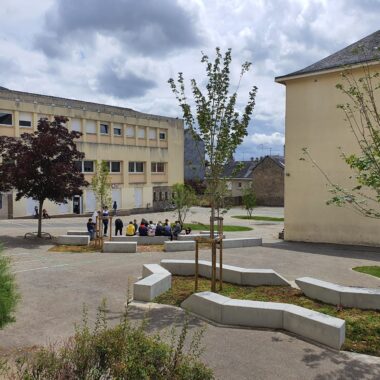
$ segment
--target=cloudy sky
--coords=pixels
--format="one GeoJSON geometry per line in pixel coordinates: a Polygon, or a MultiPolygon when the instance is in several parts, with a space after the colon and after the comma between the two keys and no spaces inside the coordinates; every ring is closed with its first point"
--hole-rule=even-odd
{"type": "Polygon", "coordinates": [[[181,117],[180,110],[166,81],[181,70],[187,79],[196,78],[201,82],[204,78],[204,68],[200,62],[201,50],[212,57],[216,45],[224,50],[231,47],[233,55],[233,81],[237,79],[241,62],[252,61],[252,71],[245,77],[240,89],[239,105],[243,107],[249,88],[253,85],[258,86],[257,104],[249,129],[249,135],[236,154],[236,159],[248,159],[252,156],[281,153],[284,140],[285,87],[274,82],[274,77],[292,72],[313,63],[379,29],[380,0],[163,0],[1,0],[0,48],[2,52],[0,59],[1,78],[0,85],[12,89],[123,106],[150,113],[181,117]]]}

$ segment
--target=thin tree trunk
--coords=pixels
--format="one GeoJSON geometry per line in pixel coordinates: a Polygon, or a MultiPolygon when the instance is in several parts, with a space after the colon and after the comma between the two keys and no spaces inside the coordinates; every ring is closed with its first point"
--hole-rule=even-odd
{"type": "Polygon", "coordinates": [[[42,209],[44,201],[44,200],[40,201],[39,202],[39,207],[38,224],[38,231],[37,236],[41,238],[42,236],[41,231],[42,233],[42,209]]]}

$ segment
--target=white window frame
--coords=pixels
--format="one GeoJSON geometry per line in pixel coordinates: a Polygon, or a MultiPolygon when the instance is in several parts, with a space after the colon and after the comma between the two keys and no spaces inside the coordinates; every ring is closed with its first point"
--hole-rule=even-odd
{"type": "Polygon", "coordinates": [[[134,138],[135,136],[135,127],[131,126],[127,126],[125,132],[125,136],[128,138],[134,138]]]}
{"type": "Polygon", "coordinates": [[[86,174],[91,174],[95,173],[95,164],[94,160],[83,160],[82,163],[82,172],[86,174]],[[85,171],[84,168],[84,162],[92,162],[93,168],[93,170],[91,171],[85,171]]]}
{"type": "Polygon", "coordinates": [[[100,134],[103,135],[109,135],[110,130],[109,125],[108,123],[102,122],[102,124],[101,122],[99,126],[100,130],[100,134]],[[102,132],[102,127],[105,127],[106,132],[102,132]]]}
{"type": "Polygon", "coordinates": [[[111,161],[107,162],[109,163],[109,173],[121,173],[122,169],[122,161],[111,161]],[[112,163],[119,163],[120,167],[119,171],[113,171],[112,168],[112,163]]]}
{"type": "Polygon", "coordinates": [[[138,138],[141,139],[145,139],[146,133],[145,128],[143,127],[138,127],[138,138]]]}
{"type": "Polygon", "coordinates": [[[151,162],[151,172],[153,173],[164,174],[166,171],[166,163],[164,162],[151,162]],[[163,166],[163,171],[158,171],[158,164],[162,164],[163,166]]]}
{"type": "Polygon", "coordinates": [[[94,134],[98,133],[96,131],[97,128],[96,121],[92,120],[86,120],[85,127],[86,134],[94,134]],[[89,130],[89,126],[91,127],[95,126],[94,131],[92,131],[92,127],[90,131],[89,130]],[[95,124],[92,124],[93,123],[95,124]]]}
{"type": "Polygon", "coordinates": [[[164,131],[160,131],[159,134],[159,140],[164,141],[167,139],[167,133],[164,131]],[[162,138],[161,135],[165,136],[162,138]]]}
{"type": "Polygon", "coordinates": [[[72,131],[74,131],[81,132],[82,126],[81,119],[76,118],[72,118],[74,119],[71,119],[71,127],[72,131]]]}
{"type": "Polygon", "coordinates": [[[128,164],[128,172],[133,174],[143,174],[145,171],[145,162],[137,161],[139,162],[134,162],[130,161],[128,164]],[[137,171],[137,164],[139,164],[140,162],[143,166],[143,170],[141,171],[137,171]],[[132,172],[130,169],[131,169],[130,165],[133,164],[133,168],[132,172]]]}
{"type": "Polygon", "coordinates": [[[149,131],[149,139],[152,140],[156,140],[157,136],[157,132],[156,129],[150,128],[149,131]]]}
{"type": "Polygon", "coordinates": [[[31,112],[19,112],[19,126],[21,128],[32,128],[33,126],[33,113],[31,112]],[[22,122],[27,122],[31,124],[29,125],[21,125],[20,123],[22,122]]]}
{"type": "Polygon", "coordinates": [[[113,124],[113,135],[117,137],[122,137],[123,135],[123,128],[122,124],[118,123],[114,123],[116,124],[113,124]],[[119,130],[120,132],[120,134],[115,134],[115,130],[119,130]]]}
{"type": "Polygon", "coordinates": [[[12,111],[2,110],[0,110],[0,113],[7,114],[7,115],[11,115],[11,124],[6,124],[0,123],[1,126],[5,126],[10,127],[14,126],[14,116],[12,111]]]}

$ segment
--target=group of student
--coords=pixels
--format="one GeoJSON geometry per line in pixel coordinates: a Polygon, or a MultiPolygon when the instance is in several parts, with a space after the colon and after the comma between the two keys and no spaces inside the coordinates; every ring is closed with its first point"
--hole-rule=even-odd
{"type": "MultiPolygon", "coordinates": [[[[172,226],[167,218],[163,224],[160,220],[156,224],[152,221],[148,221],[143,217],[139,225],[136,220],[130,221],[126,228],[126,236],[133,236],[137,235],[142,236],[167,236],[171,238],[171,240],[176,239],[183,229],[183,227],[179,221],[176,221],[172,226]]],[[[109,220],[109,213],[108,208],[106,205],[102,211],[94,212],[93,217],[88,219],[87,228],[91,240],[95,239],[96,229],[96,225],[94,222],[97,216],[101,216],[103,225],[103,236],[107,236],[109,220]]],[[[115,219],[115,236],[119,235],[122,236],[124,224],[120,218],[115,219]]],[[[192,229],[188,227],[184,230],[186,234],[190,234],[192,229]]]]}

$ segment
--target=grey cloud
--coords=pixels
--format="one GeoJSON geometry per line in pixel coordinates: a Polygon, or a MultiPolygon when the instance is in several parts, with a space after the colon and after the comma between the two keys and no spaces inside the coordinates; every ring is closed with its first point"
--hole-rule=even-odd
{"type": "Polygon", "coordinates": [[[122,76],[118,76],[118,74],[111,68],[106,68],[97,76],[98,90],[103,93],[117,97],[122,98],[127,98],[140,97],[145,95],[147,91],[155,87],[156,87],[156,83],[149,79],[142,78],[131,72],[129,72],[122,76]]]}
{"type": "Polygon", "coordinates": [[[79,0],[73,1],[57,0],[57,4],[46,14],[44,33],[38,36],[35,41],[36,47],[44,51],[47,56],[55,57],[62,54],[62,50],[56,47],[66,42],[66,47],[71,42],[82,44],[93,44],[92,37],[97,33],[116,38],[119,42],[133,51],[147,55],[164,55],[173,50],[179,48],[197,46],[200,42],[200,38],[196,31],[195,20],[176,2],[172,0],[146,0],[142,1],[126,0],[114,0],[110,1],[98,0],[79,0]]]}

